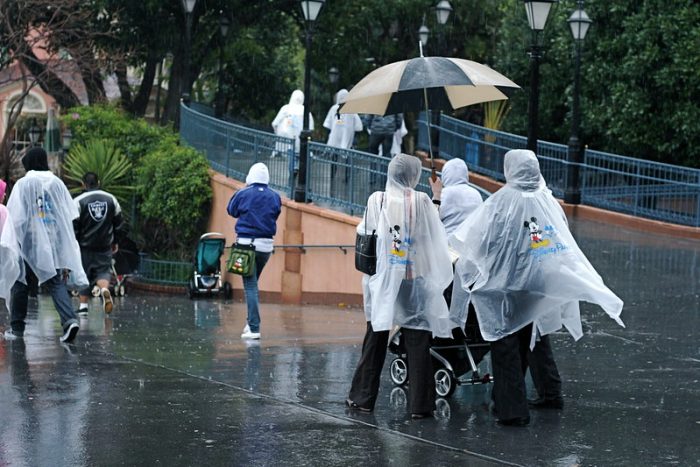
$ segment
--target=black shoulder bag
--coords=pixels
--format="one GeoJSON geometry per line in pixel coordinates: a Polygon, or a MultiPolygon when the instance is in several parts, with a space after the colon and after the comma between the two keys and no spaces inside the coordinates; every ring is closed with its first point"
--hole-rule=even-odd
{"type": "MultiPolygon", "coordinates": [[[[359,271],[369,275],[374,275],[376,272],[376,242],[377,238],[375,229],[369,234],[366,228],[366,210],[363,222],[365,226],[365,233],[356,233],[355,254],[355,268],[359,271]]],[[[383,204],[383,195],[382,193],[382,206],[383,204]]]]}

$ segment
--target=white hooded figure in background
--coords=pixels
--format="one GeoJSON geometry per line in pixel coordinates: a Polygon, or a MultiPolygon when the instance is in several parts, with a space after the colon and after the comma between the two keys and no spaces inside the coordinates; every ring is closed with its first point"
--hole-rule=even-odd
{"type": "Polygon", "coordinates": [[[463,221],[477,208],[483,204],[483,200],[481,195],[476,189],[469,185],[469,173],[468,168],[464,160],[460,159],[451,159],[445,163],[442,170],[441,177],[442,186],[441,195],[440,218],[444,225],[447,235],[452,234],[463,221]]]}
{"type": "Polygon", "coordinates": [[[405,125],[405,121],[402,117],[401,126],[394,134],[391,148],[390,152],[392,156],[393,156],[402,152],[402,141],[404,136],[407,135],[408,131],[405,125]]]}
{"type": "MultiPolygon", "coordinates": [[[[576,340],[582,336],[579,312],[579,300],[600,305],[608,315],[621,325],[620,314],[624,303],[605,284],[580,249],[570,232],[564,212],[547,187],[541,175],[538,160],[532,151],[512,150],[505,155],[504,166],[506,185],[486,200],[450,237],[450,242],[460,255],[457,268],[462,288],[470,291],[484,339],[493,341],[515,332],[534,322],[532,348],[536,330],[541,335],[546,335],[565,326],[576,340]]],[[[452,306],[465,306],[455,302],[453,297],[452,306]]]]}
{"type": "Polygon", "coordinates": [[[363,127],[360,117],[356,114],[339,114],[338,111],[340,104],[344,103],[348,92],[346,89],[341,89],[336,96],[336,102],[329,110],[323,124],[324,127],[329,130],[327,145],[344,149],[351,149],[356,132],[362,131],[363,127]]]}
{"type": "MultiPolygon", "coordinates": [[[[304,93],[299,90],[294,90],[291,96],[289,103],[281,107],[272,123],[273,130],[277,136],[294,139],[294,151],[298,154],[300,145],[299,136],[303,128],[304,102],[304,93]]],[[[287,148],[283,142],[277,142],[275,153],[287,154],[286,150],[292,148],[287,148]]],[[[310,112],[309,115],[309,130],[314,130],[314,121],[310,112]]]]}

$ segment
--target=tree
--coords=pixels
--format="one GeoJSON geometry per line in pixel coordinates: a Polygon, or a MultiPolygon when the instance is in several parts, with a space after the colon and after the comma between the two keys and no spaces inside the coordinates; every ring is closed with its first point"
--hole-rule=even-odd
{"type": "Polygon", "coordinates": [[[4,136],[0,142],[0,174],[9,180],[11,166],[16,158],[10,146],[12,130],[21,113],[24,100],[31,90],[37,86],[50,95],[64,108],[79,104],[79,98],[66,81],[83,79],[89,97],[96,100],[104,98],[104,91],[98,83],[100,62],[94,42],[98,36],[109,34],[109,30],[98,31],[85,27],[92,22],[94,12],[81,0],[24,0],[0,3],[0,43],[3,47],[0,57],[0,86],[14,82],[21,83],[21,93],[9,109],[4,136]]]}

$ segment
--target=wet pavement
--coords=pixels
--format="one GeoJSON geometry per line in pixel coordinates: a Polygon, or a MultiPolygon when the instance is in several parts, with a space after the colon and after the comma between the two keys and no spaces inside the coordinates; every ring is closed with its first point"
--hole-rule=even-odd
{"type": "MultiPolygon", "coordinates": [[[[526,428],[500,427],[489,412],[490,385],[460,386],[450,398],[438,401],[437,418],[412,422],[406,406],[406,392],[391,383],[387,363],[375,412],[370,415],[347,413],[343,404],[360,349],[365,323],[361,309],[338,306],[299,306],[263,305],[262,341],[247,343],[238,338],[245,323],[245,307],[237,293],[233,301],[135,293],[118,300],[111,317],[93,309],[74,345],[60,346],[58,318],[47,295],[30,300],[30,318],[25,341],[0,341],[0,465],[34,466],[75,465],[402,465],[700,465],[700,253],[700,242],[640,233],[589,222],[573,222],[573,231],[594,266],[626,303],[622,316],[627,328],[621,328],[592,305],[582,307],[585,337],[576,343],[563,333],[553,335],[553,344],[564,386],[564,411],[531,411],[532,423],[526,428]]],[[[2,312],[0,328],[10,320],[2,312]]]]}

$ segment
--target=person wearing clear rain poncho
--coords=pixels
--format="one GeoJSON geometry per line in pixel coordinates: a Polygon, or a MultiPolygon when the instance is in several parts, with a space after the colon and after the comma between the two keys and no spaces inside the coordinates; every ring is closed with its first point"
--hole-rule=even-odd
{"type": "MultiPolygon", "coordinates": [[[[292,93],[288,104],[283,105],[274,119],[271,124],[276,135],[286,138],[294,139],[294,154],[285,142],[277,142],[273,157],[277,155],[290,156],[290,165],[293,164],[295,169],[297,165],[296,159],[300,149],[300,144],[299,137],[303,129],[304,107],[304,93],[300,90],[295,90],[292,93]]],[[[314,122],[312,114],[309,111],[309,130],[314,130],[314,122]]]]}
{"type": "Polygon", "coordinates": [[[460,253],[456,274],[460,287],[455,283],[452,307],[466,307],[469,301],[473,302],[484,338],[491,343],[494,383],[492,394],[498,419],[502,424],[523,426],[529,422],[524,376],[528,363],[540,397],[551,397],[540,392],[560,382],[546,336],[564,326],[576,340],[582,337],[579,300],[597,304],[620,325],[624,326],[620,318],[623,302],[607,287],[580,249],[570,232],[564,212],[544,183],[535,153],[527,150],[511,150],[504,157],[505,186],[484,202],[450,237],[451,246],[460,253]],[[528,357],[528,348],[534,353],[528,357]]]}
{"type": "Polygon", "coordinates": [[[64,183],[49,170],[46,153],[43,148],[33,148],[23,157],[22,162],[28,173],[15,184],[8,202],[8,209],[11,213],[25,269],[12,288],[11,317],[11,329],[5,331],[5,337],[11,339],[23,337],[28,304],[28,287],[25,280],[25,271],[30,268],[38,278],[39,283],[48,288],[61,321],[63,335],[59,338],[63,342],[71,342],[75,337],[79,329],[78,319],[73,309],[64,278],[68,272],[75,287],[86,287],[88,282],[82,266],[79,246],[74,234],[72,221],[80,215],[64,183]]]}
{"type": "Polygon", "coordinates": [[[14,226],[10,215],[7,209],[3,204],[5,196],[6,184],[4,180],[0,180],[0,297],[5,301],[5,306],[9,312],[10,306],[10,297],[11,289],[20,274],[20,258],[19,247],[14,230],[14,226]]]}
{"type": "Polygon", "coordinates": [[[447,238],[436,208],[426,194],[414,190],[421,176],[421,161],[413,156],[399,154],[389,162],[386,192],[375,192],[369,198],[364,218],[357,228],[358,233],[377,231],[377,258],[376,275],[363,275],[364,308],[367,326],[361,357],[353,377],[352,384],[346,404],[349,408],[368,412],[373,410],[376,401],[390,330],[395,326],[401,327],[407,350],[410,391],[410,408],[413,418],[423,418],[432,414],[435,402],[435,388],[429,347],[431,337],[451,337],[451,329],[447,306],[442,295],[453,276],[447,245],[447,238]]]}

